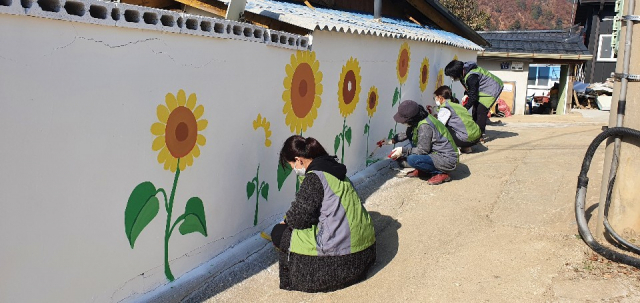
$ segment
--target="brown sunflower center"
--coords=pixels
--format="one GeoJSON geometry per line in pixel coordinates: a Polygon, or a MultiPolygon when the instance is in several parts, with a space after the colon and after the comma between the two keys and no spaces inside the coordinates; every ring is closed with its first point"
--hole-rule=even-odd
{"type": "Polygon", "coordinates": [[[291,103],[294,114],[299,118],[304,118],[311,111],[315,97],[315,81],[313,71],[311,67],[308,63],[302,63],[297,66],[292,77],[291,94],[291,103]]]}
{"type": "Polygon", "coordinates": [[[372,109],[374,108],[376,103],[376,99],[377,97],[375,92],[371,92],[369,96],[368,103],[370,109],[372,109]]]}
{"type": "Polygon", "coordinates": [[[354,100],[356,91],[355,88],[356,82],[356,78],[355,73],[351,70],[349,70],[346,74],[344,79],[342,92],[344,101],[345,104],[349,104],[354,100]]]}
{"type": "Polygon", "coordinates": [[[408,69],[408,65],[409,55],[407,50],[405,49],[403,49],[400,56],[400,60],[398,70],[401,77],[404,77],[407,73],[408,69]]]}
{"type": "Polygon", "coordinates": [[[428,68],[425,64],[422,68],[421,75],[421,83],[426,83],[428,74],[428,68]]]}
{"type": "Polygon", "coordinates": [[[171,112],[167,120],[167,123],[165,131],[165,140],[168,150],[174,158],[181,158],[189,154],[195,145],[197,137],[197,122],[194,115],[191,110],[183,106],[179,106],[171,112]]]}

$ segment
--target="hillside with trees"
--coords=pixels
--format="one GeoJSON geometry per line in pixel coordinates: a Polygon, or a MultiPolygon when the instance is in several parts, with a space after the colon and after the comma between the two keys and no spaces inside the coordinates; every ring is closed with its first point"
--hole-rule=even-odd
{"type": "Polygon", "coordinates": [[[558,29],[567,28],[571,26],[572,17],[574,9],[573,4],[574,0],[509,0],[505,1],[485,0],[440,0],[440,2],[457,16],[468,24],[475,30],[525,30],[558,29]]]}

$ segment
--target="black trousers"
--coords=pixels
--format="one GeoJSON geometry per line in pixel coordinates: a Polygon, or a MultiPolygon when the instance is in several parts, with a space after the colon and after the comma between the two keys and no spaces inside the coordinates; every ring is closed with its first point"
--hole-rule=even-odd
{"type": "Polygon", "coordinates": [[[489,109],[479,102],[477,102],[471,107],[473,108],[472,117],[473,119],[479,127],[483,135],[485,134],[485,130],[487,122],[487,116],[489,112],[489,109]]]}

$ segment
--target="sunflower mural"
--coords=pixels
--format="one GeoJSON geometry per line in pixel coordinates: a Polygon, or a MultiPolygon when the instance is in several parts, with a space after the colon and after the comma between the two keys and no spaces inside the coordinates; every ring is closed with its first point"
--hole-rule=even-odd
{"type": "MultiPolygon", "coordinates": [[[[392,108],[400,101],[401,97],[402,86],[406,81],[408,77],[409,70],[410,64],[410,54],[411,56],[410,48],[407,42],[404,42],[401,46],[398,55],[396,70],[398,81],[399,79],[399,87],[396,88],[393,97],[392,104],[392,108]]],[[[388,139],[391,139],[397,132],[397,122],[393,129],[389,130],[388,139]]]]}
{"type": "MultiPolygon", "coordinates": [[[[322,83],[323,75],[319,68],[320,63],[316,58],[315,52],[303,51],[297,51],[296,54],[291,54],[290,63],[285,66],[286,77],[283,82],[284,90],[282,97],[284,102],[283,111],[285,115],[285,122],[292,133],[301,135],[309,128],[313,126],[313,122],[317,117],[317,111],[321,104],[321,96],[323,92],[323,88],[322,83]]],[[[280,190],[284,182],[291,173],[292,168],[278,165],[277,176],[278,190],[280,190]]]]}
{"type": "Polygon", "coordinates": [[[367,137],[366,158],[365,156],[366,162],[366,166],[367,166],[378,161],[371,159],[373,153],[369,154],[368,142],[370,133],[371,119],[376,111],[378,106],[379,98],[378,89],[373,85],[369,90],[366,101],[367,101],[367,105],[366,109],[369,119],[367,124],[365,124],[364,133],[367,137]]]}
{"type": "Polygon", "coordinates": [[[186,202],[185,211],[172,224],[171,220],[178,180],[181,172],[194,163],[194,159],[200,156],[200,146],[205,146],[206,138],[201,132],[205,130],[208,124],[207,120],[201,118],[204,113],[203,105],[196,105],[197,98],[195,93],[190,94],[188,98],[183,90],[179,90],[176,98],[172,93],[168,93],[165,98],[166,106],[162,104],[158,105],[156,113],[159,122],[152,123],[151,132],[155,137],[151,146],[153,151],[159,151],[157,160],[165,169],[175,173],[171,192],[168,197],[164,188],[158,188],[152,183],[148,181],[138,184],[134,189],[129,197],[124,213],[125,233],[132,249],[137,238],[145,227],[153,220],[159,211],[159,193],[164,200],[164,205],[167,213],[164,242],[164,268],[167,279],[171,281],[175,279],[170,269],[168,251],[169,240],[176,226],[182,235],[197,232],[207,237],[206,219],[202,200],[197,197],[192,197],[186,202]]]}
{"type": "Polygon", "coordinates": [[[425,90],[428,84],[429,78],[429,71],[430,73],[429,66],[429,58],[425,57],[422,62],[419,75],[420,77],[419,82],[419,86],[422,93],[424,93],[425,90]]]}
{"type": "Polygon", "coordinates": [[[352,128],[347,125],[346,122],[347,117],[353,113],[359,100],[359,96],[361,89],[361,78],[360,71],[361,71],[358,60],[351,57],[344,66],[343,65],[338,85],[338,103],[340,114],[344,117],[342,129],[340,134],[336,135],[334,143],[334,152],[337,154],[338,147],[342,146],[342,152],[341,163],[344,163],[345,142],[350,146],[352,135],[352,128]]]}
{"type": "MultiPolygon", "coordinates": [[[[258,163],[257,171],[255,176],[252,180],[247,183],[246,187],[247,199],[251,199],[251,197],[255,194],[256,198],[256,202],[255,209],[253,225],[256,226],[258,221],[258,213],[259,201],[260,197],[263,197],[265,201],[268,201],[269,188],[269,184],[264,181],[260,182],[259,173],[260,166],[258,163]]],[[[269,139],[271,135],[270,127],[270,123],[258,113],[257,119],[253,121],[253,129],[256,130],[261,127],[264,129],[265,137],[265,147],[271,147],[271,140],[269,139]]]]}
{"type": "Polygon", "coordinates": [[[442,69],[440,69],[437,76],[436,83],[436,89],[444,85],[444,70],[442,69]]]}

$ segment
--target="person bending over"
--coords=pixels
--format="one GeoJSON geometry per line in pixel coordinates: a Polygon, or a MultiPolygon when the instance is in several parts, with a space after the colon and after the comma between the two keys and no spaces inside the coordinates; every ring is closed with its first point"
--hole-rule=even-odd
{"type": "Polygon", "coordinates": [[[452,95],[451,89],[447,86],[440,86],[434,93],[434,102],[439,109],[437,115],[438,120],[446,126],[450,132],[454,141],[463,153],[472,153],[471,146],[475,145],[481,137],[481,132],[479,127],[474,121],[471,115],[466,108],[459,104],[452,95]]]}
{"type": "Polygon", "coordinates": [[[459,81],[465,89],[465,94],[468,98],[465,108],[469,109],[473,108],[472,115],[473,119],[478,125],[482,134],[481,143],[487,140],[485,133],[489,110],[495,102],[502,92],[503,86],[502,80],[485,69],[481,67],[477,66],[476,62],[463,62],[456,60],[452,60],[445,68],[445,75],[451,77],[455,81],[459,81]]]}

